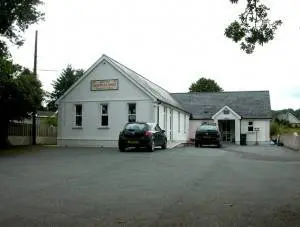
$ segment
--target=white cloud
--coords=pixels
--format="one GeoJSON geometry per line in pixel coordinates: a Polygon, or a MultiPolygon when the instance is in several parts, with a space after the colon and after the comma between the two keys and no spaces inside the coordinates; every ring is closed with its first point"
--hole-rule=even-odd
{"type": "Polygon", "coordinates": [[[236,18],[243,8],[243,1],[238,5],[233,5],[227,0],[202,1],[198,0],[170,0],[164,1],[112,0],[108,1],[90,0],[85,1],[75,0],[47,0],[43,8],[46,14],[46,20],[39,25],[31,27],[26,33],[26,44],[20,49],[12,48],[13,56],[17,62],[31,68],[33,64],[34,29],[39,29],[39,35],[38,68],[59,70],[55,72],[38,71],[46,90],[51,90],[51,81],[55,79],[67,64],[71,64],[77,68],[87,68],[92,64],[104,53],[117,60],[172,92],[182,92],[187,91],[190,84],[201,76],[213,78],[226,90],[271,90],[271,96],[272,108],[276,109],[289,107],[300,108],[300,100],[290,92],[299,81],[300,70],[298,66],[298,61],[300,53],[300,18],[299,14],[300,6],[300,1],[265,0],[272,10],[271,17],[275,19],[282,18],[284,23],[277,33],[275,40],[263,47],[258,47],[254,55],[247,55],[240,50],[238,45],[223,36],[225,27],[236,18]]]}

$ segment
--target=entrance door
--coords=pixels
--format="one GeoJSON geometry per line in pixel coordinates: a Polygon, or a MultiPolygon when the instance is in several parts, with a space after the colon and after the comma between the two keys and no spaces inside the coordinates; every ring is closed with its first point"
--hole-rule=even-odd
{"type": "Polygon", "coordinates": [[[223,142],[227,142],[232,143],[230,142],[235,142],[235,121],[233,120],[220,120],[218,121],[219,129],[221,134],[221,138],[223,142]]]}

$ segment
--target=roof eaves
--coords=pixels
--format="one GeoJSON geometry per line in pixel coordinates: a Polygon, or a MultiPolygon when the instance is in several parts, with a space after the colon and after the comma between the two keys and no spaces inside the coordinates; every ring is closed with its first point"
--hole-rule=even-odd
{"type": "Polygon", "coordinates": [[[191,116],[191,113],[186,110],[182,108],[178,107],[166,102],[159,99],[156,100],[159,101],[168,105],[174,108],[181,110],[186,113],[190,114],[191,116]]]}

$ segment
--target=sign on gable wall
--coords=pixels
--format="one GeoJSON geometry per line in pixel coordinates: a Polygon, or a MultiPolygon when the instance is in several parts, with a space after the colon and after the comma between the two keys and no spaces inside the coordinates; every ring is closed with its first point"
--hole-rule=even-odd
{"type": "Polygon", "coordinates": [[[112,90],[118,90],[118,79],[110,79],[106,80],[92,80],[91,83],[91,90],[94,91],[112,90]]]}

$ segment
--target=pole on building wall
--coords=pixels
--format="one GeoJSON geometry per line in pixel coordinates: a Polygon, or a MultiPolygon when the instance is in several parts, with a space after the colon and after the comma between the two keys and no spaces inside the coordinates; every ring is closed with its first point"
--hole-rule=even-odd
{"type": "MultiPolygon", "coordinates": [[[[35,145],[36,143],[36,117],[37,111],[35,108],[32,114],[32,144],[35,145]]],[[[33,72],[35,77],[37,77],[37,46],[38,36],[38,32],[36,29],[35,36],[34,59],[34,63],[33,72]]]]}

